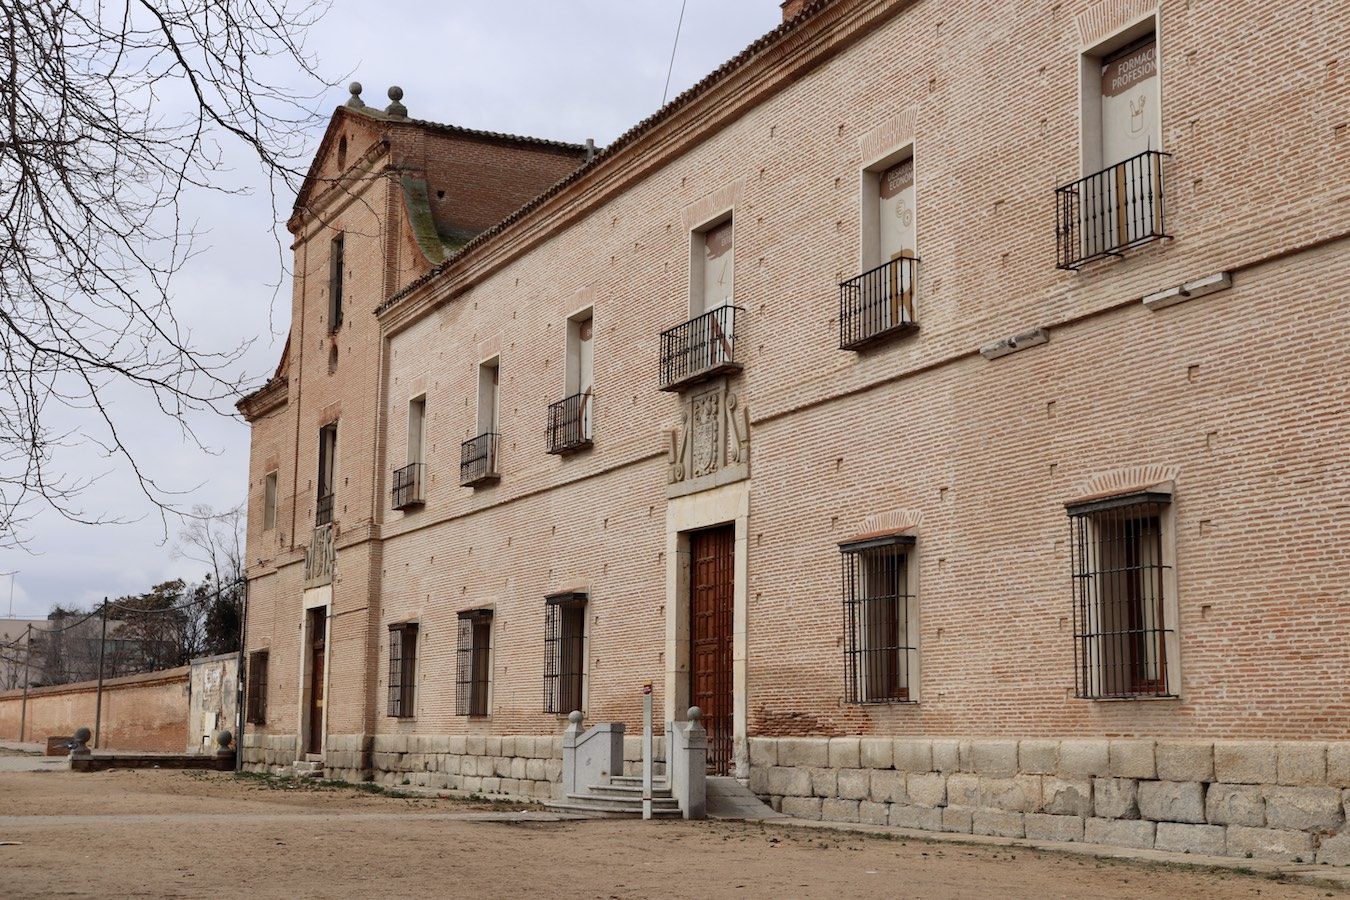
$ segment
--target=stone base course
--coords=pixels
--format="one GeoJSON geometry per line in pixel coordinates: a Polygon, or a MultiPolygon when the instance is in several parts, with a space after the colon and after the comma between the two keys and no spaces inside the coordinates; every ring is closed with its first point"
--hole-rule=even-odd
{"type": "Polygon", "coordinates": [[[1136,849],[1350,866],[1350,785],[1350,742],[1302,742],[1141,739],[1010,740],[873,738],[753,738],[750,742],[749,787],[775,809],[802,819],[889,825],[931,831],[1098,844],[1136,849]]]}

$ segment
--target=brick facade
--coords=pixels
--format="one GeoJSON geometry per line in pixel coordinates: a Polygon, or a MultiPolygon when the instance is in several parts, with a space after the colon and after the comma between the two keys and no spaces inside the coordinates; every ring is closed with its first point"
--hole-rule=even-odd
{"type": "MultiPolygon", "coordinates": [[[[1346,22],[1250,3],[1245,15],[1196,3],[1073,2],[1031,12],[1008,5],[840,0],[816,4],[500,223],[462,218],[483,233],[440,263],[424,253],[381,150],[361,156],[375,176],[322,218],[298,217],[291,349],[277,384],[245,402],[252,426],[249,649],[271,648],[269,720],[244,746],[284,756],[302,730],[302,553],[311,536],[318,425],[339,421],[336,575],[331,586],[326,734],[344,741],[344,771],[373,774],[372,749],[471,737],[556,737],[565,721],[543,711],[544,596],[569,589],[587,591],[586,720],[640,722],[641,681],[652,678],[668,719],[687,702],[685,535],[688,528],[737,521],[736,772],[782,805],[847,819],[878,803],[877,782],[787,791],[814,769],[862,769],[863,763],[783,764],[780,738],[950,739],[959,762],[959,742],[991,737],[1013,748],[1053,744],[1056,757],[1026,804],[959,802],[927,818],[994,833],[1062,828],[1110,843],[1245,847],[1256,825],[1200,833],[1194,816],[1105,816],[1112,784],[1083,798],[1078,822],[1050,821],[1043,778],[1060,777],[1065,743],[1245,739],[1329,742],[1334,755],[1350,741],[1346,503],[1347,254],[1346,22]],[[1162,471],[1173,489],[1179,688],[1174,699],[1110,701],[1075,699],[1068,502],[1162,471]],[[1079,178],[1079,53],[1147,15],[1157,15],[1169,237],[1074,273],[1055,269],[1055,187],[1079,178]],[[749,456],[747,473],[673,487],[668,447],[683,439],[689,395],[655,390],[659,332],[689,317],[690,230],[729,210],[735,219],[736,357],[744,367],[725,382],[727,447],[749,456]],[[839,543],[892,515],[913,525],[922,684],[916,704],[845,703],[839,543]],[[839,281],[859,274],[862,169],[912,141],[917,202],[917,331],[857,352],[839,350],[839,281]],[[594,448],[568,457],[544,453],[545,407],[564,395],[567,317],[590,305],[594,313],[594,448]],[[491,716],[455,716],[456,615],[493,608],[491,716]],[[459,487],[459,443],[477,434],[477,363],[500,357],[500,483],[459,487]],[[388,623],[419,622],[415,718],[384,716],[388,623]],[[391,510],[391,474],[405,459],[407,401],[426,394],[426,505],[391,510]],[[325,328],[328,226],[371,237],[348,245],[349,304],[332,376],[325,328]],[[1225,272],[1232,287],[1170,307],[1145,306],[1142,297],[1225,272]],[[261,531],[263,476],[280,469],[278,534],[261,531]],[[1003,356],[980,349],[1039,329],[1048,340],[1003,356]],[[1295,44],[1304,52],[1276,59],[1267,48],[1295,44]]],[[[471,197],[493,197],[502,170],[449,150],[471,197]]],[[[1202,798],[1224,780],[1195,776],[1202,798]]]]}

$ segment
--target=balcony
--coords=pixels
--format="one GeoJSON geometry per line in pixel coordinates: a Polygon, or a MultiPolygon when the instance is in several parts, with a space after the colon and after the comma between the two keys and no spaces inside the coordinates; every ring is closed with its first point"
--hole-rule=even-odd
{"type": "Polygon", "coordinates": [[[589,391],[585,391],[548,405],[548,453],[562,455],[585,449],[592,445],[591,419],[594,395],[589,391]]]}
{"type": "Polygon", "coordinates": [[[333,520],[334,495],[330,492],[319,496],[316,501],[315,514],[315,526],[318,527],[331,524],[333,520]]]}
{"type": "Polygon", "coordinates": [[[742,367],[735,357],[735,320],[740,308],[725,304],[661,333],[660,372],[660,390],[675,391],[724,373],[739,371],[742,367]]]}
{"type": "Polygon", "coordinates": [[[499,434],[488,432],[464,442],[461,446],[460,481],[462,486],[470,487],[495,482],[500,476],[497,470],[497,451],[499,434]]]}
{"type": "Polygon", "coordinates": [[[392,501],[392,508],[403,510],[422,505],[424,501],[423,487],[425,464],[413,463],[398,469],[393,472],[392,501]]]}
{"type": "Polygon", "coordinates": [[[919,259],[910,257],[901,257],[882,264],[840,284],[839,317],[840,349],[857,350],[882,339],[911,332],[918,328],[914,313],[914,296],[919,259]]]}
{"type": "Polygon", "coordinates": [[[1057,226],[1057,269],[1076,270],[1096,260],[1121,255],[1127,249],[1165,237],[1163,159],[1171,155],[1158,151],[1147,151],[1056,190],[1057,226]]]}

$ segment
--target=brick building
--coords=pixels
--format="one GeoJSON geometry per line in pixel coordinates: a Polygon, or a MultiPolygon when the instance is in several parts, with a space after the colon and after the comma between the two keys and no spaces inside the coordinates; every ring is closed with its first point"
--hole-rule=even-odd
{"type": "Polygon", "coordinates": [[[1342,789],[1350,788],[1347,405],[1350,121],[1350,21],[1320,6],[1113,0],[1034,6],[942,0],[785,3],[783,24],[604,150],[410,121],[397,96],[383,113],[352,100],[335,114],[291,221],[296,253],[292,335],[275,379],[240,404],[251,423],[248,763],[263,767],[311,757],[333,774],[539,796],[553,792],[565,713],[637,726],[643,680],[652,680],[667,722],[703,708],[713,771],[748,778],[753,790],[795,815],[1186,850],[1350,862],[1342,789]]]}

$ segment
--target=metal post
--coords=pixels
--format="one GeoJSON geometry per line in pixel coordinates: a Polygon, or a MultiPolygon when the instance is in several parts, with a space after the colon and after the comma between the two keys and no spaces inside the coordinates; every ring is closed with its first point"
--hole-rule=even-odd
{"type": "Polygon", "coordinates": [[[653,740],[652,681],[645,681],[643,689],[644,699],[644,727],[642,739],[643,765],[643,793],[642,816],[645,821],[651,819],[653,814],[653,740]]]}
{"type": "Polygon", "coordinates": [[[96,696],[96,702],[95,723],[93,737],[93,746],[96,750],[99,745],[101,722],[102,701],[107,620],[107,600],[105,596],[101,609],[101,631],[96,696]]]}
{"type": "Polygon", "coordinates": [[[20,743],[24,742],[26,725],[26,708],[28,696],[30,679],[30,670],[32,647],[32,627],[31,622],[27,627],[25,635],[25,646],[24,681],[21,708],[21,717],[19,737],[20,743]]]}
{"type": "Polygon", "coordinates": [[[243,585],[243,597],[240,626],[239,643],[236,671],[236,740],[235,771],[242,771],[244,738],[247,717],[245,706],[247,699],[245,691],[246,687],[246,654],[245,650],[247,626],[249,582],[245,579],[243,585]]]}

